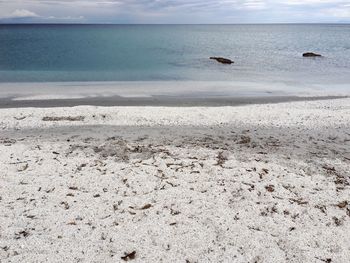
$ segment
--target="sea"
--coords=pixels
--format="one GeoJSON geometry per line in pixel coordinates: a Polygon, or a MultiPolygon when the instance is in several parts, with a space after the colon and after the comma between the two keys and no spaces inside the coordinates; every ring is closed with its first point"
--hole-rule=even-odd
{"type": "Polygon", "coordinates": [[[53,88],[66,89],[73,86],[83,89],[93,84],[97,93],[99,86],[108,86],[108,90],[118,89],[118,83],[124,85],[122,89],[138,89],[128,95],[146,93],[143,83],[152,83],[151,87],[157,86],[157,91],[174,90],[174,83],[192,83],[188,85],[182,84],[182,92],[190,92],[194,94],[210,83],[221,83],[204,90],[224,95],[239,90],[262,90],[268,94],[278,91],[326,91],[331,94],[350,92],[350,24],[275,24],[243,25],[113,25],[21,24],[9,25],[1,24],[0,29],[0,87],[3,94],[6,85],[25,84],[29,87],[34,87],[30,83],[38,83],[42,87],[48,82],[53,88]],[[232,65],[223,65],[208,58],[212,56],[226,57],[234,61],[232,65]],[[302,58],[303,52],[312,52],[323,54],[321,58],[302,58]]]}

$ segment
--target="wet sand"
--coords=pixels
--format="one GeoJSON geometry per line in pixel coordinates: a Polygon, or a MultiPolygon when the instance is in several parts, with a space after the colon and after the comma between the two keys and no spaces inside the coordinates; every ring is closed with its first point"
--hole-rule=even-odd
{"type": "Polygon", "coordinates": [[[10,97],[4,98],[0,98],[0,108],[24,108],[33,107],[40,108],[63,107],[71,107],[84,105],[101,106],[109,107],[114,106],[153,106],[176,107],[209,107],[234,106],[252,104],[265,104],[298,101],[305,101],[324,100],[345,98],[348,96],[315,96],[311,97],[293,96],[240,96],[231,97],[227,96],[217,97],[203,97],[169,96],[133,97],[135,98],[130,98],[118,96],[109,96],[107,97],[100,97],[68,99],[53,99],[37,100],[33,99],[27,100],[12,100],[15,99],[10,97]]]}

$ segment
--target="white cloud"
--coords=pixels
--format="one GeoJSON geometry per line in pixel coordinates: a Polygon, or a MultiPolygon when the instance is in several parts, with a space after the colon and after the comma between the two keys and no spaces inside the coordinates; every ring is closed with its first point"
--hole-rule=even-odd
{"type": "Polygon", "coordinates": [[[33,12],[25,9],[16,9],[15,11],[8,15],[3,16],[3,18],[36,18],[40,17],[40,16],[33,12]]]}
{"type": "Polygon", "coordinates": [[[79,22],[98,23],[228,23],[291,22],[327,22],[338,21],[340,17],[342,21],[350,21],[349,12],[350,0],[0,0],[0,18],[16,19],[22,21],[26,19],[30,22],[48,20],[74,20],[79,22]]]}
{"type": "Polygon", "coordinates": [[[345,6],[341,8],[332,8],[324,11],[324,14],[327,15],[339,18],[350,18],[350,7],[345,6]]]}
{"type": "Polygon", "coordinates": [[[48,16],[50,17],[46,17],[42,19],[55,20],[84,20],[85,18],[84,16],[80,16],[74,17],[70,16],[60,17],[52,16],[48,16]]]}
{"type": "Polygon", "coordinates": [[[241,8],[245,9],[249,9],[258,10],[265,9],[266,7],[266,3],[264,1],[260,0],[247,0],[241,4],[244,6],[241,8]]]}
{"type": "Polygon", "coordinates": [[[0,14],[0,21],[15,21],[17,20],[22,22],[31,21],[36,21],[45,22],[43,21],[51,22],[55,22],[70,21],[75,22],[82,21],[86,18],[85,17],[81,15],[77,16],[52,16],[54,15],[46,16],[41,16],[34,12],[30,11],[26,9],[17,9],[15,10],[9,14],[0,14]]]}

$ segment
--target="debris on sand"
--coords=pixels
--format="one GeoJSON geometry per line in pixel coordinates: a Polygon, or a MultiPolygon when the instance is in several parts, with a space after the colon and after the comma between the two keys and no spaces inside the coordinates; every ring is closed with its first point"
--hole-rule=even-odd
{"type": "Polygon", "coordinates": [[[217,165],[221,166],[228,160],[230,153],[227,151],[223,151],[219,152],[219,153],[217,157],[217,165]]]}
{"type": "Polygon", "coordinates": [[[325,165],[321,167],[328,172],[336,172],[336,171],[335,167],[331,167],[331,166],[330,166],[325,165]]]}
{"type": "Polygon", "coordinates": [[[241,138],[241,140],[237,143],[242,144],[249,144],[251,142],[251,138],[248,136],[242,135],[241,138]]]}
{"type": "Polygon", "coordinates": [[[141,210],[145,210],[150,208],[153,206],[151,204],[148,204],[144,205],[141,209],[141,210]]]}
{"type": "Polygon", "coordinates": [[[296,199],[290,198],[289,200],[293,203],[297,203],[299,205],[304,205],[308,204],[308,201],[306,201],[300,198],[301,199],[296,199]]]}
{"type": "Polygon", "coordinates": [[[15,115],[14,119],[20,121],[18,120],[22,120],[26,118],[27,116],[16,117],[15,115]]]}
{"type": "Polygon", "coordinates": [[[15,239],[19,239],[23,237],[26,238],[28,235],[29,237],[29,232],[26,230],[22,230],[24,231],[21,231],[15,234],[16,235],[15,239]]]}
{"type": "Polygon", "coordinates": [[[267,185],[269,186],[265,186],[265,189],[269,192],[274,192],[275,190],[275,189],[274,185],[267,185]]]}
{"type": "Polygon", "coordinates": [[[77,116],[75,117],[69,116],[53,117],[47,116],[42,118],[42,121],[56,121],[54,122],[61,121],[84,121],[85,117],[83,116],[77,116]]]}
{"type": "Polygon", "coordinates": [[[135,259],[136,255],[136,251],[132,251],[131,253],[125,253],[125,255],[121,257],[122,260],[127,261],[135,259]]]}
{"type": "Polygon", "coordinates": [[[28,163],[23,163],[25,164],[21,164],[18,168],[17,171],[20,172],[22,172],[28,169],[29,166],[28,163]]]}
{"type": "Polygon", "coordinates": [[[339,203],[338,202],[337,207],[342,209],[348,206],[349,202],[348,204],[348,201],[344,201],[339,203]]]}

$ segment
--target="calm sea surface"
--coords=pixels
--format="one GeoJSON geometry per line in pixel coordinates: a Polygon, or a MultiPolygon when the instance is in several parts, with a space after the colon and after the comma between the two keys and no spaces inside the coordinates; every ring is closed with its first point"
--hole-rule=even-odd
{"type": "Polygon", "coordinates": [[[220,81],[261,83],[283,83],[287,85],[350,85],[350,25],[0,25],[0,82],[54,82],[101,81],[220,81]],[[211,56],[221,56],[230,58],[236,62],[232,65],[222,65],[208,59],[211,56]],[[325,58],[312,59],[302,58],[302,53],[308,51],[321,53],[325,58]]]}

